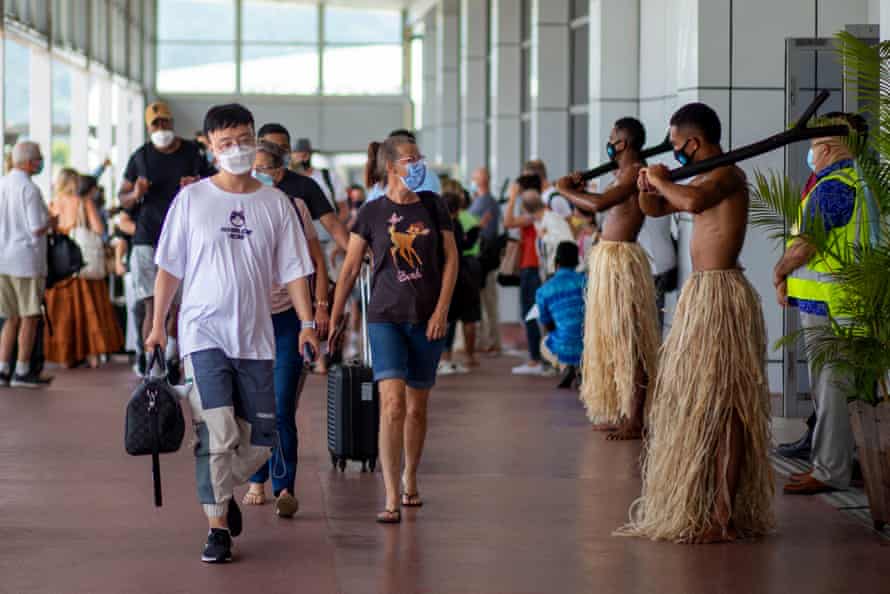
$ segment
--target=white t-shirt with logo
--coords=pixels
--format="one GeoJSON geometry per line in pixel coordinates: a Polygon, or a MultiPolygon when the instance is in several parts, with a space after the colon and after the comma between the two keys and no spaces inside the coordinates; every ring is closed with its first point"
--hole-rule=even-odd
{"type": "Polygon", "coordinates": [[[254,193],[238,194],[223,191],[208,178],[183,188],[174,200],[167,214],[156,253],[156,265],[183,281],[183,289],[179,323],[180,346],[183,355],[207,349],[222,349],[232,359],[274,359],[274,334],[271,318],[270,295],[274,287],[312,274],[314,270],[308,247],[294,208],[280,190],[264,186],[254,193]]]}

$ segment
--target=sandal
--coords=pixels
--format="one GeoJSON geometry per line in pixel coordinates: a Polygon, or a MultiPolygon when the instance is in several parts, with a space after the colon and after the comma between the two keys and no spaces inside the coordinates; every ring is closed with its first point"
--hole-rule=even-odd
{"type": "Polygon", "coordinates": [[[392,510],[386,509],[379,513],[376,518],[377,523],[386,524],[397,524],[401,522],[401,514],[400,510],[392,510]]]}
{"type": "Polygon", "coordinates": [[[423,506],[423,502],[420,497],[419,493],[413,493],[413,494],[405,492],[401,497],[401,505],[404,507],[413,507],[418,508],[423,506]]]}
{"type": "Polygon", "coordinates": [[[261,493],[248,490],[245,494],[242,500],[242,504],[247,505],[253,505],[257,506],[264,505],[266,502],[265,492],[261,493]]]}

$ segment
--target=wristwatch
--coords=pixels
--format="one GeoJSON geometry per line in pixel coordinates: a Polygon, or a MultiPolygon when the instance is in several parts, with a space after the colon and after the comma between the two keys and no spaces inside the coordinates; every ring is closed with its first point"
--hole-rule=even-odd
{"type": "Polygon", "coordinates": [[[306,329],[316,329],[316,323],[313,319],[309,321],[302,321],[300,322],[301,328],[301,330],[306,329]]]}

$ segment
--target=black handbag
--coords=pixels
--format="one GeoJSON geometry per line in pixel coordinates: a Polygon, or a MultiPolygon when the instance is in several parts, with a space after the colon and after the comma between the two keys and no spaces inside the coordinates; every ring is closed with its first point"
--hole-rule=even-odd
{"type": "Polygon", "coordinates": [[[125,425],[125,448],[128,454],[135,456],[151,455],[155,506],[162,507],[162,502],[159,454],[177,452],[182,444],[185,431],[185,422],[177,394],[168,381],[164,357],[161,350],[158,346],[150,357],[142,383],[135,390],[127,406],[125,425]],[[162,377],[151,377],[151,371],[156,363],[161,367],[162,377]]]}
{"type": "Polygon", "coordinates": [[[53,233],[47,236],[47,259],[48,269],[46,287],[50,288],[59,282],[74,276],[83,268],[85,264],[80,247],[68,235],[53,233]]]}

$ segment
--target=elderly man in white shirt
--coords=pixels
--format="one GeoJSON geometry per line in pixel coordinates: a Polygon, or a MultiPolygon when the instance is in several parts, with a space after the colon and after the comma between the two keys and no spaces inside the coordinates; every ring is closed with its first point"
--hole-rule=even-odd
{"type": "Polygon", "coordinates": [[[0,260],[0,316],[5,320],[0,337],[0,386],[35,388],[43,384],[38,375],[39,370],[30,370],[30,360],[36,336],[47,272],[46,235],[54,225],[39,189],[31,180],[31,176],[39,174],[42,170],[44,161],[38,143],[24,141],[17,143],[12,152],[13,169],[0,180],[0,252],[3,256],[0,260]],[[18,357],[13,373],[11,357],[17,341],[18,357]]]}

